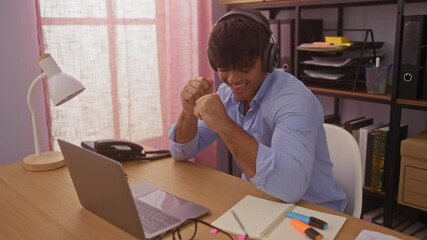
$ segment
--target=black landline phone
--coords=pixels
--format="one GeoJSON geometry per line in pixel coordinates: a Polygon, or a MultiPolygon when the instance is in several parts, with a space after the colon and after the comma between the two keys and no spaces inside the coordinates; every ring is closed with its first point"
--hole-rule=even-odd
{"type": "Polygon", "coordinates": [[[132,142],[123,140],[109,139],[103,139],[105,140],[91,141],[82,141],[81,144],[82,147],[93,151],[111,158],[123,162],[123,161],[138,160],[155,160],[170,157],[171,155],[169,150],[144,151],[142,146],[132,142]]]}

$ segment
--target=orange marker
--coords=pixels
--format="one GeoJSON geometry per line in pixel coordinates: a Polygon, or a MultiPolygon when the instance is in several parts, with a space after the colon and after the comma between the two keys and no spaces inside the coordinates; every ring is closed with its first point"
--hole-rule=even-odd
{"type": "Polygon", "coordinates": [[[305,223],[297,219],[294,218],[290,220],[291,225],[292,225],[298,230],[301,232],[305,233],[310,239],[318,240],[322,240],[323,238],[323,236],[318,232],[311,227],[305,223]]]}

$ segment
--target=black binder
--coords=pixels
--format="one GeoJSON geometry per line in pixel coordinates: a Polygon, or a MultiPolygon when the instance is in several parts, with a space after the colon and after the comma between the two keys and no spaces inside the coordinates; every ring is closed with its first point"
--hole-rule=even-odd
{"type": "Polygon", "coordinates": [[[295,31],[295,27],[294,20],[280,20],[280,40],[281,46],[280,53],[281,65],[284,71],[293,74],[294,70],[293,65],[294,56],[295,44],[295,39],[294,35],[295,31]]]}
{"type": "Polygon", "coordinates": [[[280,55],[279,66],[285,71],[292,74],[294,73],[294,55],[296,46],[302,43],[310,43],[316,41],[322,41],[323,37],[323,20],[319,19],[300,19],[300,34],[299,43],[295,42],[295,19],[271,19],[270,22],[270,27],[273,33],[274,38],[279,45],[280,51],[280,55]]]}
{"type": "MultiPolygon", "coordinates": [[[[278,43],[279,47],[279,49],[282,49],[282,47],[280,44],[280,20],[274,19],[270,20],[269,21],[270,28],[273,34],[273,38],[275,39],[276,43],[278,43]]],[[[281,58],[280,56],[279,59],[276,63],[276,68],[280,68],[282,67],[281,58]]]]}
{"type": "Polygon", "coordinates": [[[422,97],[427,98],[427,92],[423,94],[423,88],[427,88],[425,67],[426,61],[426,56],[427,32],[426,25],[427,15],[415,15],[411,16],[405,16],[404,21],[402,43],[402,51],[400,63],[400,68],[398,88],[398,98],[416,100],[422,97]]]}

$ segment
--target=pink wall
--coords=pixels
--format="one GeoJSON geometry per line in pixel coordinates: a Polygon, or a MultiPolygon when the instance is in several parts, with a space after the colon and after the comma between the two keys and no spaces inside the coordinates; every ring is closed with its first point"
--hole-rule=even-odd
{"type": "MultiPolygon", "coordinates": [[[[20,1],[12,0],[1,0],[0,5],[0,77],[2,85],[0,89],[0,109],[1,113],[0,130],[0,149],[1,155],[0,160],[0,164],[20,160],[24,157],[35,152],[32,128],[31,117],[27,104],[27,92],[30,85],[33,80],[41,71],[37,63],[39,53],[34,2],[33,0],[20,1]]],[[[44,109],[42,89],[41,85],[37,87],[33,97],[34,105],[38,115],[40,133],[40,137],[42,150],[47,150],[47,131],[45,121],[46,121],[44,109]]]]}

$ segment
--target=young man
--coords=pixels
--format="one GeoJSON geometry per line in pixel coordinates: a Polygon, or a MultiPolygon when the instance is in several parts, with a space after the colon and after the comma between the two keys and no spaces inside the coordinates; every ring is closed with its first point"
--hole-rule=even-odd
{"type": "Polygon", "coordinates": [[[223,140],[243,173],[243,178],[252,181],[260,189],[286,202],[295,202],[302,199],[338,210],[343,211],[347,202],[346,194],[334,181],[331,162],[329,157],[325,133],[323,126],[323,109],[316,97],[298,79],[280,69],[275,69],[273,65],[277,55],[277,47],[271,34],[267,19],[256,10],[244,9],[234,9],[219,19],[214,26],[209,39],[208,52],[209,61],[223,83],[219,87],[215,94],[212,79],[201,77],[188,81],[181,92],[181,103],[183,108],[180,118],[170,129],[171,151],[173,158],[177,160],[186,160],[191,158],[219,137],[223,140]]]}

